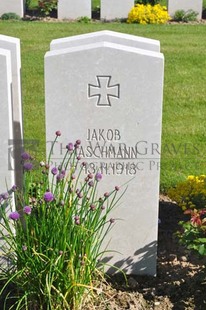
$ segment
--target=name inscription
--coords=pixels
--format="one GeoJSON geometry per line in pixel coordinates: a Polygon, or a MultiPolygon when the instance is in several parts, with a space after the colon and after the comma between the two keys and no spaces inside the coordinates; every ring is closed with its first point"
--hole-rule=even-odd
{"type": "Polygon", "coordinates": [[[86,141],[119,141],[121,138],[120,131],[117,129],[107,129],[109,130],[101,129],[88,129],[87,132],[87,137],[86,141]]]}

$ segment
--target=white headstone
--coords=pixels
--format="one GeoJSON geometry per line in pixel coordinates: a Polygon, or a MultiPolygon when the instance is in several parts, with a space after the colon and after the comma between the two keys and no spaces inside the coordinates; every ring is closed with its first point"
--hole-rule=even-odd
{"type": "Polygon", "coordinates": [[[0,153],[0,193],[7,192],[7,189],[10,189],[14,184],[14,170],[10,168],[10,163],[13,159],[9,157],[9,148],[8,141],[13,138],[12,117],[11,94],[11,85],[12,81],[11,70],[11,55],[8,50],[0,49],[0,100],[1,122],[0,127],[1,125],[0,136],[0,146],[1,144],[0,153]]]}
{"type": "Polygon", "coordinates": [[[58,0],[58,18],[61,19],[76,19],[82,17],[86,17],[91,18],[91,0],[67,0],[58,0]]]}
{"type": "MultiPolygon", "coordinates": [[[[0,183],[0,194],[7,193],[15,183],[14,174],[14,170],[10,169],[10,164],[13,163],[13,159],[9,157],[9,147],[8,140],[13,139],[12,116],[12,111],[11,100],[12,96],[11,85],[12,81],[11,68],[11,56],[10,51],[6,50],[0,48],[0,113],[1,117],[0,130],[0,183]]],[[[0,235],[0,251],[1,253],[0,258],[0,262],[1,268],[7,267],[9,262],[3,258],[3,253],[4,249],[7,245],[0,235]]],[[[0,228],[2,232],[6,233],[5,229],[1,228],[0,228]]],[[[12,206],[14,210],[14,202],[12,206]]]]}
{"type": "Polygon", "coordinates": [[[125,45],[132,47],[140,48],[158,52],[160,52],[160,42],[157,40],[131,35],[116,32],[112,31],[104,30],[103,31],[93,32],[91,33],[74,36],[58,39],[53,40],[50,45],[50,50],[54,50],[67,48],[76,46],[83,45],[100,42],[104,41],[125,45]]]}
{"type": "Polygon", "coordinates": [[[174,17],[176,11],[180,10],[189,11],[187,10],[192,10],[198,13],[197,19],[201,19],[202,18],[203,0],[168,0],[168,12],[171,17],[174,17]]]}
{"type": "MultiPolygon", "coordinates": [[[[115,185],[121,185],[130,180],[128,189],[122,200],[122,204],[114,211],[111,217],[123,219],[115,224],[109,238],[111,238],[109,249],[120,252],[110,254],[105,258],[108,262],[122,269],[129,274],[143,274],[156,275],[156,269],[159,184],[159,174],[161,131],[164,59],[162,54],[155,52],[108,42],[101,42],[85,45],[48,52],[45,57],[46,124],[46,141],[53,141],[55,130],[59,130],[66,136],[63,145],[80,138],[82,142],[81,155],[88,163],[88,172],[97,169],[103,173],[105,181],[101,184],[103,192],[112,190],[115,185]]],[[[54,162],[62,156],[57,144],[52,158],[54,162]]],[[[48,143],[47,153],[51,144],[48,143]]]]}
{"type": "Polygon", "coordinates": [[[12,107],[13,129],[13,140],[10,141],[10,146],[11,154],[13,154],[14,160],[14,166],[13,168],[16,172],[15,178],[15,182],[18,187],[21,187],[22,177],[20,161],[20,157],[22,148],[23,134],[22,106],[21,87],[21,65],[20,44],[20,40],[17,38],[1,35],[0,36],[0,48],[6,49],[10,51],[11,55],[11,59],[12,81],[12,107]]]}
{"type": "Polygon", "coordinates": [[[21,17],[25,16],[24,15],[24,0],[1,0],[0,3],[0,16],[5,13],[15,13],[21,17]]]}
{"type": "Polygon", "coordinates": [[[101,0],[101,4],[100,17],[101,19],[105,20],[124,19],[128,17],[128,14],[134,5],[134,0],[101,0]]]}

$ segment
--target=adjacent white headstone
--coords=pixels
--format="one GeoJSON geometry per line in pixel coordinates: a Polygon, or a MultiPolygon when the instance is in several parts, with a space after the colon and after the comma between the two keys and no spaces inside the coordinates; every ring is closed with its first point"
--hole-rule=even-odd
{"type": "Polygon", "coordinates": [[[0,3],[0,16],[5,13],[15,13],[21,17],[25,16],[24,15],[24,9],[25,5],[24,4],[24,0],[1,0],[0,3]]]}
{"type": "Polygon", "coordinates": [[[58,18],[61,19],[76,19],[82,17],[86,17],[91,18],[91,0],[59,0],[58,3],[58,18]]]}
{"type": "MultiPolygon", "coordinates": [[[[8,141],[13,138],[12,118],[12,114],[11,97],[12,99],[11,88],[12,79],[11,70],[11,56],[10,51],[6,50],[0,48],[0,113],[1,117],[0,130],[0,187],[0,194],[7,193],[11,188],[14,184],[15,180],[14,179],[14,170],[10,170],[10,163],[14,160],[9,158],[9,146],[8,141]]],[[[2,252],[6,245],[5,241],[0,237],[0,253],[1,251],[0,260],[1,269],[2,268],[7,266],[9,262],[2,257],[2,252]]],[[[4,234],[6,232],[3,228],[4,234]]],[[[13,206],[14,209],[14,203],[13,206]]],[[[2,226],[1,229],[2,232],[2,226]]]]}
{"type": "Polygon", "coordinates": [[[12,107],[13,129],[13,140],[9,141],[10,158],[13,157],[14,159],[14,166],[10,168],[12,168],[16,171],[15,178],[15,184],[19,187],[21,187],[22,181],[22,170],[20,162],[21,160],[20,154],[21,155],[23,136],[23,131],[22,108],[21,85],[21,66],[20,43],[20,39],[3,35],[0,35],[0,48],[6,49],[10,51],[11,55],[12,84],[12,107]]]}
{"type": "Polygon", "coordinates": [[[0,128],[1,126],[0,135],[0,146],[1,144],[0,153],[0,193],[7,192],[7,189],[10,189],[14,184],[14,170],[10,169],[10,161],[14,160],[8,156],[9,150],[8,140],[13,139],[12,116],[11,95],[11,85],[12,81],[11,68],[11,55],[8,50],[0,49],[0,111],[1,119],[0,128]]]}
{"type": "Polygon", "coordinates": [[[123,19],[128,17],[128,14],[134,5],[134,0],[101,0],[101,4],[100,17],[101,19],[106,20],[123,19]]]}
{"type": "Polygon", "coordinates": [[[131,35],[116,32],[112,31],[104,30],[102,31],[94,32],[86,34],[74,36],[58,39],[53,40],[50,45],[50,50],[54,50],[67,48],[82,45],[106,41],[108,42],[120,44],[125,45],[132,47],[140,48],[158,52],[160,52],[160,42],[157,40],[131,35]]]}
{"type": "MultiPolygon", "coordinates": [[[[47,53],[45,57],[46,122],[46,141],[53,141],[55,130],[60,130],[65,138],[63,145],[81,138],[82,144],[80,155],[88,162],[87,171],[93,172],[95,168],[104,174],[105,181],[101,184],[103,192],[112,190],[115,185],[121,185],[130,180],[128,189],[122,200],[122,204],[110,215],[123,221],[117,221],[109,237],[111,241],[108,248],[118,252],[110,253],[104,260],[122,269],[129,274],[143,274],[156,275],[156,267],[157,236],[158,216],[159,176],[162,106],[164,58],[162,54],[151,51],[108,42],[100,42],[92,44],[51,51],[47,53]]],[[[57,144],[54,151],[53,157],[54,165],[61,157],[61,147],[57,144]]],[[[48,143],[47,152],[49,151],[50,143],[48,143]]]]}
{"type": "Polygon", "coordinates": [[[203,0],[168,0],[168,12],[171,17],[174,17],[176,11],[180,10],[189,11],[187,10],[192,10],[198,13],[197,19],[201,19],[202,17],[203,0]]]}

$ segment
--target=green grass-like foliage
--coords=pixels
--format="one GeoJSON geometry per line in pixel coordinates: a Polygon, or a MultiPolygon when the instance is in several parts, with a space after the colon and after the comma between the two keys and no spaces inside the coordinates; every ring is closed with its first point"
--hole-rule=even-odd
{"type": "Polygon", "coordinates": [[[31,5],[32,1],[33,0],[25,0],[25,6],[27,10],[31,5]]]}
{"type": "Polygon", "coordinates": [[[83,302],[88,294],[94,292],[94,283],[103,273],[103,265],[99,262],[103,253],[101,249],[102,242],[114,223],[114,219],[109,217],[111,211],[117,204],[122,195],[118,193],[120,188],[116,186],[113,190],[98,198],[97,191],[99,183],[103,182],[102,175],[97,172],[94,176],[90,173],[85,175],[85,162],[81,163],[77,153],[80,142],[78,139],[75,144],[69,143],[64,158],[59,167],[51,167],[50,157],[54,145],[61,134],[58,130],[47,163],[40,162],[41,176],[37,181],[33,181],[33,161],[28,153],[22,153],[22,161],[24,172],[24,184],[23,193],[19,192],[14,186],[10,192],[1,195],[1,236],[7,245],[3,249],[2,255],[9,264],[7,269],[2,263],[1,267],[0,280],[5,284],[0,292],[0,296],[5,296],[3,304],[6,309],[21,309],[56,310],[61,309],[80,309],[83,302]],[[9,196],[14,194],[18,202],[18,211],[13,211],[9,196]]]}
{"type": "Polygon", "coordinates": [[[20,20],[21,19],[20,16],[15,13],[11,12],[6,13],[2,14],[1,19],[4,20],[20,20]]]}
{"type": "Polygon", "coordinates": [[[198,13],[192,10],[185,11],[183,10],[178,10],[175,12],[174,19],[174,20],[179,22],[180,21],[186,22],[195,21],[197,20],[197,17],[198,13]]]}
{"type": "Polygon", "coordinates": [[[76,20],[80,23],[82,23],[87,24],[91,22],[91,19],[86,16],[83,16],[79,18],[76,20]]]}

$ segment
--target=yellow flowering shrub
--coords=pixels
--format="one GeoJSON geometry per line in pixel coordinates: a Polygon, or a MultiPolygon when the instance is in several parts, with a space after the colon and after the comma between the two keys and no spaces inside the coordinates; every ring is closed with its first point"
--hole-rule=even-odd
{"type": "Polygon", "coordinates": [[[142,4],[136,4],[131,10],[128,15],[127,23],[131,23],[148,24],[164,24],[169,20],[171,19],[169,15],[165,6],[161,6],[160,4],[157,4],[153,6],[149,4],[146,5],[142,4]]]}
{"type": "Polygon", "coordinates": [[[201,209],[206,207],[206,175],[195,176],[191,175],[192,176],[188,176],[186,181],[180,183],[174,188],[169,189],[168,193],[169,197],[177,203],[182,209],[182,210],[193,209],[201,209]]]}

